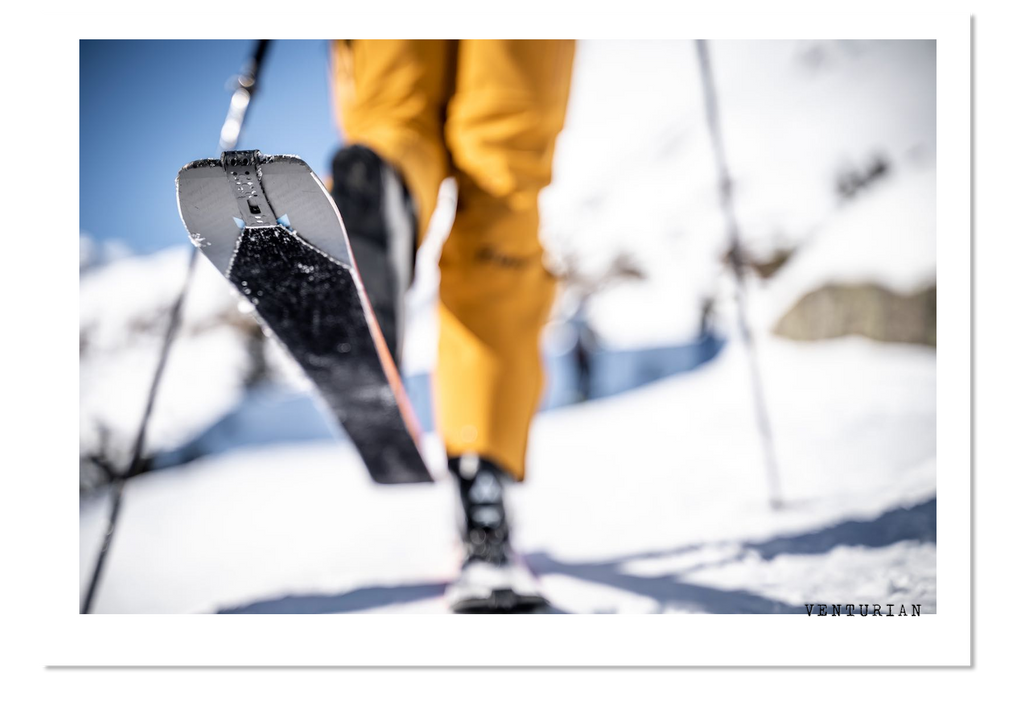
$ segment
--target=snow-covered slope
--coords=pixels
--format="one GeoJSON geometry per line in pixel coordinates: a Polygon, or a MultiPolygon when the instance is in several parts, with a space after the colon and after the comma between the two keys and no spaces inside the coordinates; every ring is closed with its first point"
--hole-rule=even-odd
{"type": "MultiPolygon", "coordinates": [[[[184,246],[143,258],[125,257],[82,273],[80,284],[80,444],[82,455],[99,454],[124,465],[142,412],[166,327],[169,311],[185,279],[189,252],[184,246]]],[[[168,363],[164,385],[152,418],[149,448],[174,447],[199,431],[237,403],[247,366],[244,342],[237,329],[225,324],[237,305],[218,273],[199,261],[183,318],[183,328],[168,363]]]]}
{"type": "MultiPolygon", "coordinates": [[[[760,451],[756,442],[742,351],[735,346],[701,370],[615,398],[544,413],[534,424],[529,481],[511,494],[516,541],[557,607],[565,611],[796,612],[807,602],[919,603],[927,613],[935,610],[935,356],[930,350],[850,340],[809,344],[774,342],[764,348],[768,394],[776,426],[786,508],[776,513],[768,508],[760,451]]],[[[442,591],[458,567],[454,488],[446,481],[432,486],[382,487],[371,484],[351,447],[328,441],[240,450],[138,478],[127,487],[120,526],[100,591],[96,611],[122,612],[443,610],[442,591]]],[[[105,500],[96,496],[82,505],[82,582],[87,579],[103,527],[105,500]]]]}
{"type": "MultiPolygon", "coordinates": [[[[828,256],[809,256],[811,274],[791,274],[765,313],[765,329],[809,288],[824,280],[855,280],[903,289],[909,281],[934,281],[935,55],[933,42],[849,42],[759,41],[710,43],[724,138],[744,247],[762,256],[779,247],[828,251],[828,256]],[[873,204],[841,203],[836,191],[836,179],[843,170],[862,170],[879,155],[886,160],[889,174],[863,193],[873,204]]],[[[717,294],[728,300],[728,285],[721,262],[726,245],[715,170],[706,125],[696,53],[692,42],[580,42],[566,127],[557,144],[554,184],[542,194],[543,235],[555,265],[567,261],[595,277],[623,252],[648,273],[648,279],[614,286],[594,297],[588,308],[595,329],[606,343],[618,347],[661,345],[692,337],[700,321],[700,297],[717,294]]]]}
{"type": "MultiPolygon", "coordinates": [[[[188,274],[189,244],[147,256],[120,255],[116,260],[90,268],[81,274],[79,294],[80,324],[80,456],[97,456],[121,469],[126,466],[168,326],[170,311],[188,274]]],[[[197,260],[180,323],[161,383],[147,435],[146,452],[150,454],[175,448],[203,431],[242,402],[248,377],[252,374],[256,348],[267,375],[285,387],[309,392],[310,385],[294,362],[273,339],[264,337],[250,314],[251,309],[204,257],[197,260]]]]}

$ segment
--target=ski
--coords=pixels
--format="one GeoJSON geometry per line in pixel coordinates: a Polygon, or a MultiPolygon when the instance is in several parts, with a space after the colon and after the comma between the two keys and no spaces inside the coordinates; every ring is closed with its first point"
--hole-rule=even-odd
{"type": "Polygon", "coordinates": [[[333,417],[354,443],[374,481],[385,484],[432,481],[417,444],[419,433],[414,413],[369,302],[338,209],[321,181],[305,162],[296,156],[264,156],[258,151],[228,151],[218,159],[197,160],[180,169],[176,182],[179,213],[192,242],[251,304],[263,327],[283,344],[310,378],[333,417]]]}

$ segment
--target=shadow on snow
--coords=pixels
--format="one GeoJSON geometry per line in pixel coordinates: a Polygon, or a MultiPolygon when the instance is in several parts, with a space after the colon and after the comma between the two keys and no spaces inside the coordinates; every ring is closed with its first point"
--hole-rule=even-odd
{"type": "MultiPolygon", "coordinates": [[[[644,576],[623,572],[622,567],[631,561],[674,557],[715,546],[713,544],[696,544],[664,551],[640,553],[599,562],[566,562],[558,560],[543,552],[528,554],[524,558],[532,570],[540,576],[558,574],[619,589],[656,600],[662,608],[720,614],[805,613],[805,607],[771,599],[745,590],[728,590],[684,582],[686,575],[707,567],[726,564],[736,558],[698,565],[656,576],[644,576]]],[[[894,508],[871,520],[850,520],[816,530],[773,538],[766,541],[741,543],[742,550],[756,552],[766,561],[783,554],[812,555],[824,554],[839,546],[862,546],[876,548],[907,540],[933,544],[936,539],[936,499],[932,498],[913,506],[894,508]]],[[[223,610],[219,613],[333,613],[358,611],[441,598],[446,586],[443,582],[404,585],[369,587],[332,595],[328,594],[290,595],[223,610]]],[[[556,607],[549,612],[562,612],[556,607]]]]}

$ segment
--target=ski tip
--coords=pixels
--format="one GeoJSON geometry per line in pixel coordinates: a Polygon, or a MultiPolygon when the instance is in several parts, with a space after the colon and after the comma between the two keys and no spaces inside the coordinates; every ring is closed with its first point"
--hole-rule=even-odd
{"type": "Polygon", "coordinates": [[[249,159],[251,164],[261,167],[273,164],[286,164],[300,166],[315,175],[313,169],[299,156],[290,154],[272,155],[264,155],[258,150],[247,150],[245,151],[223,152],[220,157],[198,159],[187,163],[178,170],[177,180],[179,180],[190,172],[196,172],[211,168],[221,170],[232,165],[232,160],[239,164],[241,159],[249,159]]]}
{"type": "Polygon", "coordinates": [[[203,159],[195,160],[187,163],[179,169],[178,178],[180,179],[183,174],[189,171],[206,168],[215,167],[219,168],[223,166],[219,158],[205,158],[203,159]]]}

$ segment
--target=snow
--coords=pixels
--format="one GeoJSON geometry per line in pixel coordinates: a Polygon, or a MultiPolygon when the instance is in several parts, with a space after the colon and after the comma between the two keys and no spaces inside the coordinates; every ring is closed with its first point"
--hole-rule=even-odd
{"type": "MultiPolygon", "coordinates": [[[[768,335],[775,322],[798,298],[826,283],[874,283],[905,294],[935,281],[934,45],[917,42],[715,42],[711,45],[744,245],[757,254],[796,246],[792,259],[771,280],[750,280],[750,307],[778,454],[785,508],[770,510],[744,349],[735,336],[730,279],[722,264],[725,241],[693,47],[689,42],[584,42],[579,45],[570,112],[556,151],[555,182],[542,193],[543,237],[556,272],[568,263],[597,279],[619,255],[629,254],[647,278],[604,286],[586,304],[586,316],[604,345],[617,352],[672,347],[695,338],[704,296],[717,297],[719,323],[731,340],[717,357],[703,366],[623,394],[544,412],[535,419],[528,459],[529,479],[510,493],[515,541],[557,609],[568,612],[804,612],[804,603],[921,603],[925,612],[935,612],[935,350],[849,338],[816,343],[790,343],[768,335]],[[839,200],[833,187],[839,169],[860,168],[878,153],[889,159],[890,173],[850,200],[839,200]]],[[[99,612],[439,612],[459,561],[454,490],[447,478],[432,486],[373,486],[350,444],[331,437],[294,362],[272,341],[263,347],[271,373],[267,388],[246,389],[249,334],[237,295],[201,257],[153,417],[147,449],[173,465],[128,482],[119,527],[94,608],[99,612]],[[190,461],[182,446],[198,439],[205,456],[190,461]]],[[[82,237],[80,431],[82,456],[101,449],[123,462],[138,424],[169,310],[185,276],[189,252],[184,246],[142,258],[82,237]]],[[[454,185],[446,182],[410,290],[403,366],[406,374],[426,374],[436,363],[437,258],[454,214],[454,185]]],[[[105,526],[107,498],[94,493],[81,500],[80,579],[84,591],[105,526]]],[[[545,339],[550,351],[567,341],[556,320],[545,339]]],[[[574,292],[563,291],[562,317],[570,315],[574,292]]],[[[441,452],[436,436],[425,439],[435,455],[441,452]]]]}
{"type": "MultiPolygon", "coordinates": [[[[935,354],[930,350],[849,339],[811,344],[771,341],[763,347],[769,400],[777,431],[785,509],[770,510],[754,428],[742,348],[734,345],[706,367],[612,398],[544,413],[534,422],[528,482],[511,490],[510,503],[516,543],[557,609],[568,612],[799,612],[805,602],[922,604],[922,612],[935,612],[935,354]]],[[[447,479],[430,486],[373,486],[350,445],[322,440],[240,449],[136,478],[127,486],[121,519],[95,609],[101,612],[319,611],[444,611],[443,589],[458,568],[455,490],[447,479]]],[[[103,529],[107,501],[98,495],[82,501],[81,580],[84,588],[103,529]]]]}
{"type": "MultiPolygon", "coordinates": [[[[83,455],[104,449],[116,459],[125,460],[144,408],[166,328],[170,308],[180,292],[187,271],[188,249],[184,246],[143,258],[124,258],[82,274],[79,297],[82,348],[80,354],[80,447],[83,455]]],[[[152,418],[147,448],[151,451],[175,447],[201,431],[237,404],[241,397],[246,366],[245,341],[236,329],[219,324],[237,308],[236,297],[210,263],[199,259],[183,313],[182,330],[173,346],[152,418]]]]}
{"type": "MultiPolygon", "coordinates": [[[[935,172],[934,43],[924,42],[715,41],[710,47],[722,119],[722,128],[744,247],[757,254],[804,244],[831,255],[808,257],[811,275],[788,278],[800,293],[780,292],[765,315],[767,327],[818,280],[853,280],[898,288],[934,280],[934,184],[935,172]],[[834,190],[835,177],[842,168],[859,167],[876,154],[887,157],[892,175],[864,194],[875,203],[841,205],[834,190]]],[[[594,328],[606,344],[620,349],[664,345],[693,338],[700,322],[700,297],[729,289],[721,261],[727,245],[719,202],[716,171],[706,127],[696,53],[692,42],[580,42],[565,130],[558,140],[552,186],[541,194],[543,238],[555,264],[571,259],[588,274],[600,273],[619,254],[626,251],[649,276],[646,280],[613,286],[595,296],[588,309],[594,328]]]]}
{"type": "Polygon", "coordinates": [[[763,284],[757,296],[759,319],[762,329],[770,328],[802,295],[826,284],[860,284],[866,282],[881,284],[898,293],[911,294],[935,282],[936,260],[935,176],[933,169],[897,174],[886,188],[869,192],[819,227],[786,265],[785,275],[771,279],[763,284]]]}

